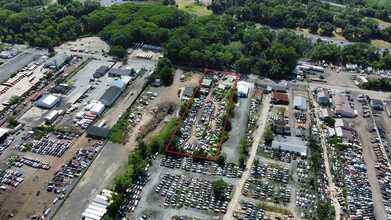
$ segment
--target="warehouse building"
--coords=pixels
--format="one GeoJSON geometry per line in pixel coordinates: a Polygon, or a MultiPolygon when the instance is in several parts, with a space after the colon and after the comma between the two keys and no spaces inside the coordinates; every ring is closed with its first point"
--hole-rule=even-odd
{"type": "Polygon", "coordinates": [[[99,78],[105,75],[109,69],[109,67],[107,66],[102,66],[98,68],[93,75],[94,78],[99,78]]]}
{"type": "Polygon", "coordinates": [[[110,69],[108,72],[108,76],[111,77],[116,77],[127,76],[131,76],[131,69],[110,69]]]}
{"type": "Polygon", "coordinates": [[[276,104],[281,104],[288,105],[289,103],[289,99],[288,94],[276,92],[272,92],[271,97],[272,102],[276,104]]]}
{"type": "Polygon", "coordinates": [[[321,105],[328,105],[329,103],[329,95],[327,91],[325,90],[321,90],[323,91],[319,91],[317,94],[317,103],[321,105]]]}
{"type": "Polygon", "coordinates": [[[0,141],[4,140],[8,135],[9,134],[9,130],[4,128],[0,128],[0,141]]]}
{"type": "Polygon", "coordinates": [[[184,92],[183,90],[182,98],[186,98],[184,97],[188,98],[192,97],[192,96],[194,92],[194,88],[191,86],[186,86],[184,92]]]}
{"type": "Polygon", "coordinates": [[[115,86],[111,86],[110,88],[106,90],[106,91],[99,100],[99,101],[107,107],[109,107],[113,105],[113,104],[120,95],[122,92],[120,88],[115,86]]]}
{"type": "Polygon", "coordinates": [[[339,127],[335,128],[335,130],[336,136],[342,139],[342,141],[347,142],[352,142],[353,140],[353,135],[351,131],[343,128],[342,127],[339,127]]]}
{"type": "Polygon", "coordinates": [[[237,87],[237,93],[238,97],[244,97],[244,98],[248,97],[250,88],[245,82],[238,82],[237,87]]]}
{"type": "Polygon", "coordinates": [[[351,130],[352,129],[350,125],[345,119],[339,118],[335,120],[335,122],[334,127],[336,128],[340,127],[347,130],[351,130]]]}
{"type": "Polygon", "coordinates": [[[51,124],[58,118],[60,114],[59,115],[59,111],[55,110],[54,110],[50,112],[49,113],[44,119],[45,123],[47,124],[51,124]]]}
{"type": "Polygon", "coordinates": [[[114,80],[111,85],[112,86],[113,86],[117,87],[121,89],[121,93],[122,92],[126,89],[126,85],[127,85],[124,81],[120,80],[114,80]]]}
{"type": "Polygon", "coordinates": [[[50,68],[54,69],[60,67],[65,61],[69,56],[65,52],[61,52],[57,54],[54,57],[50,58],[43,64],[44,68],[50,68]]]}
{"type": "Polygon", "coordinates": [[[58,102],[59,104],[60,99],[57,97],[49,94],[47,95],[43,95],[37,102],[37,106],[42,108],[49,109],[53,108],[58,102]]]}
{"type": "Polygon", "coordinates": [[[104,139],[108,137],[110,133],[110,129],[109,128],[105,128],[94,126],[90,126],[87,130],[86,132],[88,137],[97,138],[102,138],[104,139]]]}
{"type": "Polygon", "coordinates": [[[306,110],[307,108],[307,101],[304,97],[298,96],[294,96],[294,103],[293,105],[294,109],[301,110],[306,110]]]}
{"type": "Polygon", "coordinates": [[[281,150],[291,152],[300,154],[302,157],[306,157],[307,150],[307,146],[305,145],[301,145],[297,144],[287,143],[275,141],[273,141],[272,144],[272,148],[274,149],[278,149],[280,148],[281,150]]]}

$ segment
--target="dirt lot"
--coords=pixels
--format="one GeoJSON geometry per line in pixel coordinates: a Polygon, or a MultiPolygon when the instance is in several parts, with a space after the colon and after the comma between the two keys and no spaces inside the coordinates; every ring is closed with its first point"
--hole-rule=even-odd
{"type": "Polygon", "coordinates": [[[47,171],[43,170],[39,170],[25,166],[18,168],[12,167],[11,169],[22,171],[24,180],[17,188],[7,187],[7,189],[0,197],[0,219],[6,219],[8,214],[13,213],[15,219],[22,219],[29,218],[33,215],[42,214],[43,209],[49,207],[53,208],[53,199],[58,196],[52,192],[46,192],[47,183],[52,179],[54,171],[59,170],[62,165],[69,159],[74,156],[76,150],[81,146],[88,146],[89,144],[87,139],[84,136],[75,141],[75,143],[64,154],[61,158],[39,155],[28,152],[24,153],[13,149],[7,149],[6,153],[1,156],[2,168],[5,164],[5,160],[8,156],[14,155],[27,156],[40,159],[51,164],[51,169],[47,171]],[[38,197],[36,195],[37,190],[41,192],[38,197]]]}
{"type": "Polygon", "coordinates": [[[64,50],[77,50],[75,51],[83,50],[87,55],[87,53],[94,54],[98,54],[107,53],[110,49],[109,45],[98,37],[88,37],[80,39],[73,41],[67,42],[61,45],[57,48],[55,49],[64,50]]]}

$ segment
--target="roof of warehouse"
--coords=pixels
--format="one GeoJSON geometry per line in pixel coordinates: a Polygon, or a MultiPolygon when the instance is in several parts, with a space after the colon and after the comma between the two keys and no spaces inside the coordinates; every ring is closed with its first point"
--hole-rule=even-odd
{"type": "Polygon", "coordinates": [[[289,99],[288,94],[276,92],[272,92],[272,95],[271,95],[273,99],[285,101],[289,101],[289,99]]]}
{"type": "Polygon", "coordinates": [[[109,67],[107,66],[103,66],[99,67],[96,71],[98,73],[102,74],[102,75],[106,73],[108,71],[109,67]]]}
{"type": "Polygon", "coordinates": [[[109,106],[117,99],[121,92],[121,88],[114,86],[110,86],[112,87],[109,87],[99,100],[101,102],[107,106],[109,106]]]}
{"type": "Polygon", "coordinates": [[[297,106],[303,109],[307,109],[306,108],[307,105],[306,100],[304,97],[298,96],[294,96],[294,104],[295,108],[297,106]]]}
{"type": "Polygon", "coordinates": [[[44,106],[45,108],[45,106],[49,107],[53,105],[59,101],[59,98],[55,96],[48,94],[50,95],[45,95],[40,99],[39,99],[37,103],[40,106],[44,106]]]}
{"type": "Polygon", "coordinates": [[[107,138],[111,130],[112,129],[106,128],[105,128],[94,126],[90,126],[87,130],[87,135],[90,136],[102,138],[107,138]]]}
{"type": "Polygon", "coordinates": [[[110,69],[108,72],[108,74],[117,75],[123,75],[130,76],[131,74],[131,70],[129,69],[110,69]]]}
{"type": "Polygon", "coordinates": [[[0,129],[0,138],[7,134],[9,131],[9,129],[1,128],[0,129]]]}
{"type": "Polygon", "coordinates": [[[183,96],[191,97],[193,95],[194,89],[194,88],[190,86],[186,86],[184,92],[183,91],[183,96]]]}

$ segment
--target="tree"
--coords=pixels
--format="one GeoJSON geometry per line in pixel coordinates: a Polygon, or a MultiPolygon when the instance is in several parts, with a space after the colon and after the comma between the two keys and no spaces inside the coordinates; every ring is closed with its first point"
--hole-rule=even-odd
{"type": "Polygon", "coordinates": [[[128,188],[130,187],[132,180],[129,176],[130,175],[119,175],[114,178],[114,187],[116,192],[119,193],[125,193],[128,188]]]}
{"type": "Polygon", "coordinates": [[[274,139],[274,134],[272,130],[271,129],[267,129],[264,133],[264,136],[265,144],[270,145],[274,139]]]}
{"type": "Polygon", "coordinates": [[[223,179],[218,179],[220,180],[216,180],[212,182],[212,187],[213,191],[216,196],[221,198],[225,196],[224,195],[226,191],[227,187],[227,183],[226,182],[225,183],[223,179]]]}
{"type": "Polygon", "coordinates": [[[216,163],[220,166],[224,166],[225,164],[225,159],[226,159],[224,155],[220,154],[219,155],[216,161],[216,163]]]}
{"type": "Polygon", "coordinates": [[[321,28],[320,33],[320,35],[325,36],[327,36],[332,37],[333,35],[334,30],[335,28],[331,23],[328,22],[324,23],[322,26],[321,24],[320,30],[321,28]]]}
{"type": "Polygon", "coordinates": [[[311,23],[309,26],[309,32],[313,34],[318,34],[318,27],[319,29],[318,23],[314,22],[315,23],[311,23]]]}
{"type": "Polygon", "coordinates": [[[328,117],[325,121],[326,124],[330,127],[334,127],[335,123],[335,119],[330,117],[328,117]]]}
{"type": "Polygon", "coordinates": [[[163,69],[160,70],[161,82],[162,80],[163,85],[168,86],[172,84],[173,82],[174,76],[172,72],[172,69],[168,66],[164,66],[163,69]]]}
{"type": "Polygon", "coordinates": [[[243,169],[245,168],[247,157],[245,154],[240,154],[239,161],[239,167],[243,169]]]}
{"type": "Polygon", "coordinates": [[[113,46],[110,48],[109,55],[120,57],[120,58],[125,57],[125,56],[127,53],[126,49],[121,46],[113,46]]]}
{"type": "Polygon", "coordinates": [[[255,158],[253,164],[256,168],[258,167],[260,162],[258,158],[255,158]]]}
{"type": "Polygon", "coordinates": [[[11,117],[8,117],[7,121],[8,123],[10,128],[15,128],[19,123],[13,116],[9,116],[11,117]]]}
{"type": "Polygon", "coordinates": [[[110,206],[109,204],[107,211],[108,216],[112,218],[116,217],[120,208],[120,207],[124,205],[125,201],[122,195],[118,194],[112,194],[110,206]]]}

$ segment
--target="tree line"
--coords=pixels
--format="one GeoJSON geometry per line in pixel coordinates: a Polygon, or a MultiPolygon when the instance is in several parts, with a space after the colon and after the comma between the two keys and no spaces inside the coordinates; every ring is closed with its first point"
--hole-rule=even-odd
{"type": "Polygon", "coordinates": [[[381,5],[368,6],[358,9],[349,7],[345,8],[333,7],[326,3],[320,1],[310,0],[291,0],[287,1],[273,0],[252,0],[246,1],[238,0],[213,0],[209,8],[216,14],[227,14],[236,18],[240,21],[249,21],[273,27],[288,28],[303,28],[308,29],[311,33],[326,36],[332,36],[337,27],[342,29],[342,36],[349,40],[361,42],[368,42],[372,39],[379,39],[391,41],[391,26],[380,30],[378,22],[371,18],[377,18],[386,21],[390,21],[391,7],[379,6],[381,5]]]}

